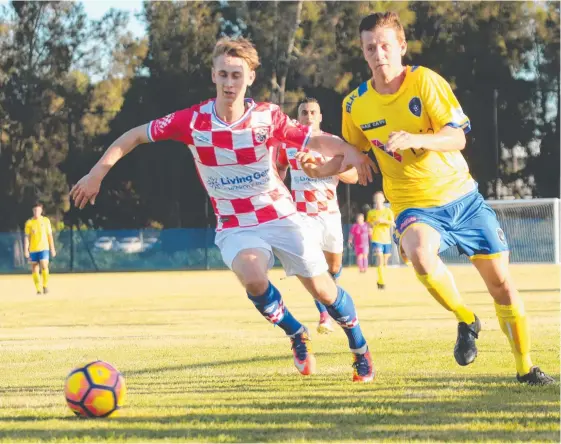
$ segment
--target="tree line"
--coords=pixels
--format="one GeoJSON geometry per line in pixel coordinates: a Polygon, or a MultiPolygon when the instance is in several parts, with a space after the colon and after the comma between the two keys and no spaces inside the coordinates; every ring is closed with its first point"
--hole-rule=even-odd
{"type": "MultiPolygon", "coordinates": [[[[222,35],[244,35],[253,40],[263,61],[250,92],[255,99],[279,103],[288,114],[294,115],[296,104],[305,96],[315,96],[322,105],[324,130],[340,135],[341,101],[346,94],[371,76],[360,49],[358,25],[362,17],[375,11],[394,10],[401,16],[408,40],[407,64],[428,66],[448,79],[473,125],[464,154],[485,197],[500,197],[499,185],[517,197],[522,187],[535,197],[559,197],[559,103],[560,85],[559,2],[345,2],[335,1],[207,2],[145,2],[141,13],[146,33],[139,39],[127,32],[128,14],[112,9],[99,21],[88,19],[80,2],[11,2],[0,9],[0,232],[21,228],[35,200],[43,201],[50,216],[67,224],[82,223],[102,228],[165,227],[198,227],[212,224],[205,193],[199,182],[189,151],[175,142],[140,146],[116,166],[106,179],[95,206],[80,212],[70,206],[67,195],[70,186],[86,173],[110,143],[127,129],[214,96],[214,88],[210,78],[211,52],[216,39],[222,35]],[[514,153],[521,162],[506,161],[514,153]]],[[[370,187],[351,187],[351,200],[357,207],[370,201],[372,192],[382,185],[379,177],[370,187]]]]}

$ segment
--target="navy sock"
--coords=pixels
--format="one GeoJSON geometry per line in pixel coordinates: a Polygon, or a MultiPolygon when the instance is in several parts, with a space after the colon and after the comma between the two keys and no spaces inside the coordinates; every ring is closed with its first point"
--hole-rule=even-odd
{"type": "Polygon", "coordinates": [[[317,308],[320,313],[321,314],[327,312],[327,308],[325,305],[318,301],[314,299],[315,304],[317,308]]]}
{"type": "Polygon", "coordinates": [[[345,290],[338,286],[338,293],[337,298],[333,304],[327,307],[328,312],[343,329],[348,338],[350,348],[353,353],[366,353],[366,341],[361,330],[353,301],[350,295],[345,290]]]}
{"type": "Polygon", "coordinates": [[[256,308],[268,321],[284,330],[286,334],[290,336],[295,334],[304,327],[300,322],[296,320],[285,306],[279,291],[271,282],[263,295],[259,296],[253,296],[247,293],[249,299],[252,301],[256,308]]]}

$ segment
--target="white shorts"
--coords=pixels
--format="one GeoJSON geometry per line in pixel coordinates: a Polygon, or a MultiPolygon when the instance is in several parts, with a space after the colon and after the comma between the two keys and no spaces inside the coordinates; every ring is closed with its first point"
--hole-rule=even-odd
{"type": "Polygon", "coordinates": [[[342,254],[344,250],[343,243],[344,245],[341,217],[340,213],[321,213],[316,216],[305,216],[310,222],[314,231],[318,233],[320,243],[322,251],[337,254],[342,254]]]}
{"type": "Polygon", "coordinates": [[[279,259],[285,271],[287,276],[297,275],[304,277],[311,277],[320,275],[326,272],[328,268],[324,255],[318,243],[318,239],[312,228],[299,213],[286,218],[247,228],[234,228],[221,231],[216,234],[215,243],[220,250],[224,262],[231,270],[233,261],[240,251],[255,248],[266,250],[270,253],[269,268],[274,265],[274,255],[279,259]]]}

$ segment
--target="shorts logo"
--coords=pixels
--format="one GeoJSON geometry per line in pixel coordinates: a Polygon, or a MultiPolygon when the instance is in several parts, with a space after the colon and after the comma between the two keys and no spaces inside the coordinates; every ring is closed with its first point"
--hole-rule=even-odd
{"type": "Polygon", "coordinates": [[[363,125],[360,125],[360,128],[364,131],[365,131],[378,128],[385,126],[386,126],[387,123],[385,119],[382,119],[377,121],[368,123],[363,125]]]}
{"type": "Polygon", "coordinates": [[[266,141],[268,134],[268,133],[267,129],[263,128],[260,128],[255,131],[255,138],[258,143],[262,143],[266,141]]]}
{"type": "Polygon", "coordinates": [[[413,223],[417,221],[417,218],[414,216],[409,216],[411,217],[407,217],[400,225],[399,228],[399,232],[401,233],[409,226],[413,223]]]}
{"type": "Polygon", "coordinates": [[[413,97],[410,101],[408,106],[411,113],[416,116],[420,118],[422,110],[421,100],[417,97],[413,97]]]}
{"type": "Polygon", "coordinates": [[[506,238],[504,232],[501,228],[497,228],[496,233],[497,231],[497,235],[501,243],[506,246],[507,245],[506,238]]]}

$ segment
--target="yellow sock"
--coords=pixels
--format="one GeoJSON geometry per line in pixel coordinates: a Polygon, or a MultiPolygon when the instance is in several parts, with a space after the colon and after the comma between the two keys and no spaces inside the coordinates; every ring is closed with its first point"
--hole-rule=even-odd
{"type": "Polygon", "coordinates": [[[437,266],[433,272],[426,275],[421,275],[417,274],[417,277],[435,299],[438,302],[446,309],[453,312],[459,322],[464,322],[471,325],[475,320],[475,316],[473,312],[467,308],[456,286],[452,275],[448,269],[440,259],[437,266]]]}
{"type": "Polygon", "coordinates": [[[500,305],[495,302],[495,308],[501,329],[507,337],[516,361],[516,368],[519,375],[524,375],[528,373],[533,365],[529,354],[530,346],[530,339],[524,306],[522,301],[512,305],[500,305]]]}
{"type": "Polygon", "coordinates": [[[48,287],[49,274],[49,270],[47,269],[43,269],[42,271],[43,287],[46,288],[48,287]]]}
{"type": "Polygon", "coordinates": [[[385,285],[384,279],[384,275],[383,271],[384,265],[382,264],[377,265],[378,279],[377,283],[381,285],[385,285]]]}
{"type": "Polygon", "coordinates": [[[39,292],[43,289],[41,289],[40,277],[39,272],[32,272],[32,276],[37,292],[39,292]]]}

